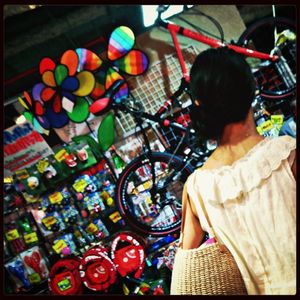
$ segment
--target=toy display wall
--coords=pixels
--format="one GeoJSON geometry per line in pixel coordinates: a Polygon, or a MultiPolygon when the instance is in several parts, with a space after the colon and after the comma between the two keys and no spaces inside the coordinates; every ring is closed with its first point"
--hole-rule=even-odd
{"type": "MultiPolygon", "coordinates": [[[[5,175],[3,193],[3,209],[5,293],[9,295],[96,295],[169,295],[174,255],[178,246],[179,230],[171,234],[156,236],[135,230],[123,216],[116,202],[118,178],[126,166],[146,149],[133,117],[122,112],[108,111],[103,116],[91,114],[82,120],[80,112],[60,128],[54,126],[46,130],[42,128],[40,133],[34,126],[34,110],[38,105],[24,92],[25,98],[11,104],[18,113],[27,113],[33,121],[5,128],[4,133],[5,175]],[[55,142],[49,137],[55,132],[55,142]]],[[[111,72],[114,76],[123,76],[132,96],[140,101],[145,111],[154,114],[172,92],[177,89],[182,78],[181,69],[169,36],[159,28],[154,28],[136,37],[135,42],[127,52],[138,49],[145,52],[149,60],[149,65],[138,74],[122,73],[122,70],[114,65],[111,72]]],[[[225,39],[237,39],[245,28],[244,24],[235,5],[202,5],[201,10],[218,19],[226,34],[225,39]]],[[[270,114],[260,103],[254,103],[255,115],[259,133],[265,136],[278,136],[285,119],[284,111],[277,107],[270,114]]],[[[151,148],[162,152],[177,147],[177,140],[172,140],[173,132],[154,125],[146,128],[151,148]]],[[[189,69],[197,54],[204,49],[196,43],[180,38],[184,59],[189,69]]],[[[185,109],[189,104],[189,98],[179,99],[185,107],[170,112],[171,117],[184,124],[187,116],[185,109]]],[[[48,68],[40,66],[42,79],[46,78],[48,68]]],[[[215,31],[214,25],[204,21],[207,31],[215,31]]],[[[201,22],[196,17],[187,15],[193,23],[201,22]]],[[[75,73],[82,71],[79,64],[73,68],[75,73]]],[[[179,18],[173,18],[178,24],[187,25],[179,18]]],[[[63,68],[58,64],[51,71],[63,68]]],[[[39,117],[44,113],[44,108],[40,108],[39,117]]],[[[142,215],[144,208],[141,204],[139,208],[142,215]]],[[[56,91],[61,92],[64,88],[59,86],[56,91]]],[[[99,58],[91,61],[99,63],[99,58]]],[[[112,64],[118,59],[111,59],[112,64]]],[[[57,52],[57,57],[63,54],[57,52]]],[[[61,74],[57,70],[58,78],[61,74]]]]}
{"type": "MultiPolygon", "coordinates": [[[[167,294],[172,262],[171,256],[162,254],[165,250],[172,252],[173,244],[179,237],[175,234],[160,238],[153,238],[133,232],[119,213],[114,200],[115,194],[115,186],[111,173],[104,159],[96,159],[88,144],[73,144],[54,149],[54,154],[40,160],[33,166],[16,172],[13,176],[13,182],[6,182],[4,186],[4,216],[6,292],[10,294],[57,294],[62,295],[82,293],[87,294],[96,292],[101,293],[126,294],[149,294],[156,293],[167,294]],[[99,277],[90,270],[97,267],[101,269],[99,277]]],[[[120,171],[125,164],[114,149],[111,153],[116,171],[120,171]]]]}
{"type": "MultiPolygon", "coordinates": [[[[135,232],[120,215],[114,199],[116,186],[106,160],[96,154],[87,143],[81,142],[77,144],[71,140],[76,136],[68,125],[65,130],[69,143],[62,143],[50,149],[51,154],[44,152],[44,157],[28,168],[23,168],[13,173],[11,179],[5,183],[4,217],[6,290],[7,294],[91,294],[95,292],[105,294],[168,294],[174,253],[177,245],[178,233],[158,238],[135,232]],[[72,280],[67,279],[73,267],[80,273],[80,269],[92,266],[82,264],[84,257],[91,257],[91,249],[98,251],[99,263],[103,260],[110,268],[106,270],[107,279],[99,283],[95,277],[89,281],[78,273],[71,275],[72,280]],[[120,259],[127,253],[133,253],[131,265],[128,263],[120,267],[120,259]],[[70,266],[63,270],[62,265],[70,266]],[[132,244],[133,239],[138,242],[132,244]]],[[[133,95],[139,99],[145,99],[146,111],[153,112],[157,109],[165,93],[163,85],[158,81],[162,74],[162,65],[167,66],[173,89],[180,81],[179,64],[171,53],[163,60],[152,65],[144,76],[133,77],[128,79],[133,95]]],[[[134,134],[134,121],[121,113],[116,120],[116,135],[120,138],[115,142],[116,147],[111,147],[107,152],[116,173],[121,172],[125,165],[142,151],[142,140],[134,134]]],[[[168,142],[167,133],[158,140],[154,132],[149,131],[149,137],[152,145],[163,151],[168,142]]],[[[184,50],[185,58],[191,62],[197,50],[191,46],[184,50]]],[[[96,132],[104,117],[92,119],[96,126],[89,126],[96,132]]],[[[94,256],[95,264],[97,260],[94,256]]]]}

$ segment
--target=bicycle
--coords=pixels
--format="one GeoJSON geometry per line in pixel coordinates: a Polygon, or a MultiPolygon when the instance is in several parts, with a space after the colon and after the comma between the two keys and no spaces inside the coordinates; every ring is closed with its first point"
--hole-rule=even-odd
{"type": "MultiPolygon", "coordinates": [[[[129,225],[140,233],[150,236],[158,237],[177,232],[180,228],[181,222],[181,194],[184,182],[196,167],[195,158],[202,163],[210,152],[196,152],[190,142],[190,152],[181,156],[176,156],[176,151],[170,152],[152,152],[147,137],[142,125],[143,120],[147,119],[158,123],[163,126],[168,126],[178,129],[182,132],[188,133],[191,131],[178,124],[167,119],[164,115],[178,99],[181,94],[186,93],[190,96],[188,88],[189,77],[177,37],[177,33],[213,47],[225,46],[225,43],[161,19],[161,14],[166,8],[160,5],[156,24],[167,29],[171,34],[183,75],[180,87],[160,108],[154,116],[137,109],[129,106],[125,101],[119,104],[113,102],[113,91],[110,95],[109,100],[106,98],[106,110],[108,106],[115,110],[119,110],[133,115],[137,124],[140,128],[145,141],[146,151],[128,164],[118,178],[117,185],[116,201],[120,212],[129,225]]],[[[237,44],[226,44],[226,46],[246,56],[267,62],[257,65],[258,71],[272,68],[278,73],[274,84],[276,89],[271,85],[258,87],[258,96],[269,100],[288,99],[295,95],[296,70],[293,66],[295,58],[286,60],[279,51],[284,46],[295,46],[295,41],[288,41],[276,47],[276,54],[269,54],[245,48],[245,43],[250,40],[254,32],[259,31],[261,25],[272,23],[276,25],[281,19],[272,19],[251,27],[242,34],[237,44]],[[279,78],[289,75],[292,80],[287,83],[279,78]],[[278,87],[276,80],[284,83],[278,87]]],[[[103,108],[98,100],[91,105],[91,111],[95,114],[100,113],[103,108]]],[[[272,78],[267,78],[266,82],[270,82],[272,78]]]]}
{"type": "Polygon", "coordinates": [[[289,97],[295,94],[296,82],[296,44],[295,23],[288,19],[280,17],[270,17],[259,20],[254,23],[243,32],[236,43],[228,43],[224,42],[223,31],[220,32],[220,41],[203,34],[169,22],[162,19],[161,15],[169,8],[161,4],[158,8],[158,16],[155,24],[168,30],[172,38],[175,49],[181,68],[183,77],[185,81],[189,82],[189,77],[178,40],[176,35],[181,35],[214,48],[225,46],[249,58],[256,59],[255,65],[252,65],[257,82],[258,91],[261,97],[272,100],[280,99],[289,97]],[[293,36],[290,41],[287,36],[285,42],[278,44],[279,41],[283,36],[276,37],[277,33],[282,33],[286,30],[290,30],[285,34],[293,36]],[[270,75],[265,77],[266,73],[270,75]]]}
{"type": "Polygon", "coordinates": [[[130,114],[139,128],[144,140],[145,151],[127,165],[118,178],[117,183],[116,201],[121,215],[125,217],[131,227],[146,235],[160,236],[175,232],[174,227],[180,226],[181,208],[181,195],[183,184],[195,168],[201,165],[211,152],[210,150],[203,148],[195,148],[191,141],[191,136],[193,132],[190,127],[186,127],[163,116],[162,112],[166,108],[162,106],[159,111],[155,115],[144,112],[139,101],[138,103],[133,97],[125,99],[120,103],[114,102],[114,94],[116,94],[119,88],[124,82],[121,79],[112,85],[108,92],[110,98],[103,98],[104,102],[110,102],[105,108],[99,106],[100,102],[94,102],[90,108],[91,112],[95,114],[101,114],[103,109],[105,112],[109,108],[114,110],[116,116],[120,110],[126,114],[130,114]],[[147,136],[146,127],[142,125],[146,119],[163,127],[173,128],[183,133],[180,138],[179,145],[183,145],[186,151],[182,152],[183,156],[176,155],[176,151],[156,152],[152,151],[149,140],[147,136]],[[155,230],[151,230],[150,227],[155,227],[155,230]]]}

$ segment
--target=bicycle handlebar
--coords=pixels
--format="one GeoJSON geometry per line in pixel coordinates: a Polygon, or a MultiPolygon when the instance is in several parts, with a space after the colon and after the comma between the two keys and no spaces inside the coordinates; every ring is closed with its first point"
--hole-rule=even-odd
{"type": "Polygon", "coordinates": [[[121,87],[126,81],[124,80],[116,80],[109,88],[104,95],[104,97],[97,100],[92,104],[90,106],[90,112],[96,115],[101,115],[105,113],[110,109],[119,110],[131,114],[135,118],[139,120],[146,119],[156,122],[162,126],[166,127],[170,127],[178,129],[182,131],[186,131],[186,128],[180,124],[169,120],[166,118],[162,118],[162,114],[169,109],[176,100],[188,87],[188,82],[183,78],[181,82],[180,86],[176,92],[172,95],[169,98],[159,109],[154,115],[147,113],[143,111],[139,108],[130,107],[127,103],[130,98],[124,99],[119,103],[114,102],[114,97],[121,87]]]}
{"type": "Polygon", "coordinates": [[[130,114],[134,117],[138,119],[146,119],[157,123],[165,127],[171,127],[185,132],[186,128],[182,125],[178,123],[171,121],[167,118],[162,118],[159,116],[150,114],[146,112],[139,110],[137,110],[133,108],[126,104],[126,99],[120,103],[117,103],[113,102],[112,104],[112,108],[116,109],[114,110],[119,110],[130,114]]]}
{"type": "Polygon", "coordinates": [[[187,80],[183,77],[181,81],[181,83],[177,91],[172,94],[164,103],[158,110],[155,115],[159,117],[164,113],[169,110],[177,99],[182,93],[188,89],[188,84],[187,80]]]}
{"type": "Polygon", "coordinates": [[[179,88],[159,109],[156,114],[153,115],[145,112],[139,107],[137,108],[132,107],[127,104],[130,98],[123,99],[119,104],[114,101],[114,97],[119,90],[122,85],[127,81],[123,80],[118,80],[114,82],[106,92],[103,98],[96,100],[90,107],[90,112],[96,115],[101,115],[105,113],[110,109],[119,110],[130,114],[138,119],[147,119],[158,123],[163,126],[176,128],[186,132],[186,128],[180,124],[171,121],[166,118],[162,118],[162,114],[169,109],[176,100],[178,96],[182,94],[187,88],[187,81],[184,79],[182,79],[181,84],[179,88]]]}

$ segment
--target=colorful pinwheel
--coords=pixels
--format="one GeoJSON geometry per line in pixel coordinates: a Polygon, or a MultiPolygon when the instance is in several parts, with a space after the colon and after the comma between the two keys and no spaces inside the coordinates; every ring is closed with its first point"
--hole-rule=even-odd
{"type": "Polygon", "coordinates": [[[45,103],[44,116],[49,122],[52,127],[56,128],[60,128],[66,125],[70,120],[76,123],[84,122],[89,117],[89,105],[88,100],[83,98],[91,93],[95,86],[95,77],[91,71],[101,66],[102,61],[97,55],[93,65],[84,64],[75,50],[67,50],[62,56],[60,60],[60,64],[56,65],[52,59],[47,57],[41,60],[39,67],[40,74],[42,75],[43,87],[36,96],[40,98],[45,103]]]}
{"type": "MultiPolygon", "coordinates": [[[[135,38],[134,34],[130,28],[125,26],[120,26],[113,31],[110,37],[108,45],[107,56],[109,62],[108,66],[100,69],[100,71],[95,74],[96,80],[95,88],[89,96],[95,101],[101,101],[101,97],[111,86],[116,80],[124,80],[123,76],[119,72],[119,71],[129,75],[140,75],[147,70],[149,63],[147,55],[140,50],[132,49],[135,43],[135,38]]],[[[120,102],[129,95],[128,84],[125,82],[120,88],[118,92],[115,95],[115,101],[120,102]]]]}
{"type": "Polygon", "coordinates": [[[100,101],[106,90],[108,90],[114,82],[120,79],[125,81],[115,96],[115,101],[119,102],[124,98],[128,97],[128,85],[119,71],[129,75],[139,75],[145,72],[148,67],[149,61],[146,55],[141,51],[132,49],[135,42],[135,38],[131,29],[125,26],[120,26],[113,31],[109,39],[107,55],[109,62],[107,63],[100,58],[96,53],[84,48],[79,48],[65,51],[61,57],[59,64],[56,64],[51,58],[47,57],[43,58],[39,65],[39,71],[42,77],[42,82],[34,85],[31,97],[28,92],[24,92],[25,99],[18,98],[27,111],[24,114],[27,119],[35,123],[39,131],[48,130],[52,127],[55,128],[60,128],[68,124],[70,120],[76,123],[81,123],[88,119],[90,112],[89,110],[90,104],[86,96],[88,96],[95,101],[100,101]]]}
{"type": "Polygon", "coordinates": [[[50,125],[47,119],[43,116],[45,108],[44,107],[44,103],[37,96],[35,99],[34,95],[39,94],[39,90],[45,86],[41,83],[39,83],[34,86],[32,90],[32,96],[26,91],[24,91],[24,99],[20,97],[18,99],[21,104],[26,110],[23,114],[26,119],[27,120],[32,123],[35,129],[40,133],[47,133],[47,130],[50,129],[50,125]]]}
{"type": "Polygon", "coordinates": [[[112,33],[109,40],[108,51],[108,59],[114,62],[114,65],[122,71],[130,75],[139,75],[143,73],[147,70],[149,62],[148,58],[144,52],[134,49],[133,51],[132,49],[135,43],[135,38],[134,34],[131,29],[125,26],[120,26],[115,29],[112,33]]]}

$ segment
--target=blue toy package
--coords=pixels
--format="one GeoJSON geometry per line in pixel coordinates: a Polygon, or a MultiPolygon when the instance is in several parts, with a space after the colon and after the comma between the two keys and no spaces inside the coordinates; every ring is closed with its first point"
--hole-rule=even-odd
{"type": "Polygon", "coordinates": [[[54,212],[47,213],[43,219],[41,220],[43,225],[44,225],[47,230],[52,230],[50,231],[57,232],[63,230],[67,227],[66,226],[63,221],[61,216],[58,212],[54,211],[54,212]]]}
{"type": "Polygon", "coordinates": [[[74,240],[78,248],[82,255],[85,251],[85,247],[93,241],[91,241],[86,239],[85,236],[79,228],[76,228],[74,231],[73,236],[74,234],[74,240]]]}
{"type": "Polygon", "coordinates": [[[95,241],[95,237],[86,230],[81,227],[83,226],[79,226],[78,229],[80,233],[85,240],[85,245],[89,244],[95,241]]]}
{"type": "Polygon", "coordinates": [[[102,183],[102,182],[106,180],[107,176],[106,172],[107,173],[105,170],[102,170],[98,172],[93,176],[97,178],[98,182],[100,182],[102,186],[102,183]]]}
{"type": "MultiPolygon", "coordinates": [[[[69,189],[65,186],[59,190],[62,195],[63,199],[62,201],[65,200],[70,200],[71,198],[71,194],[69,190],[69,189]]],[[[67,204],[62,203],[62,205],[66,205],[67,204]]]]}
{"type": "Polygon", "coordinates": [[[19,257],[16,257],[15,259],[5,265],[5,267],[12,278],[14,283],[15,283],[15,288],[18,289],[22,287],[26,288],[24,289],[29,289],[31,286],[25,267],[22,261],[19,257]]]}
{"type": "Polygon", "coordinates": [[[73,224],[77,223],[79,214],[78,210],[73,206],[65,206],[61,212],[62,217],[65,223],[72,224],[73,224]]]}
{"type": "Polygon", "coordinates": [[[48,197],[48,195],[43,195],[40,200],[41,200],[41,206],[44,211],[46,211],[48,207],[50,204],[48,197]]]}
{"type": "Polygon", "coordinates": [[[174,235],[170,234],[166,236],[157,240],[151,244],[148,248],[147,252],[148,254],[154,252],[163,247],[171,243],[177,239],[177,236],[173,234],[174,235]]]}
{"type": "Polygon", "coordinates": [[[112,197],[116,196],[115,195],[115,191],[116,187],[110,180],[105,180],[102,184],[102,186],[103,190],[107,191],[111,196],[112,197]]]}
{"type": "Polygon", "coordinates": [[[115,193],[115,189],[116,187],[113,183],[112,178],[111,180],[110,176],[107,171],[104,170],[99,172],[94,176],[96,177],[98,182],[101,184],[100,189],[107,191],[111,196],[112,197],[114,197],[115,193]]]}
{"type": "Polygon", "coordinates": [[[83,174],[77,178],[72,186],[73,190],[77,193],[83,193],[84,195],[95,192],[97,189],[97,187],[92,179],[89,175],[85,174],[83,174]]]}
{"type": "Polygon", "coordinates": [[[289,135],[295,138],[296,138],[296,131],[297,131],[296,127],[296,123],[293,117],[291,117],[285,121],[282,126],[279,133],[280,136],[285,135],[289,135]]]}
{"type": "Polygon", "coordinates": [[[92,182],[95,186],[97,191],[101,190],[102,186],[102,182],[100,181],[99,180],[97,176],[95,175],[91,175],[90,178],[92,182]]]}
{"type": "Polygon", "coordinates": [[[71,195],[67,187],[62,187],[54,192],[44,195],[41,199],[41,205],[44,211],[51,212],[56,211],[61,207],[66,206],[71,204],[71,195]]]}
{"type": "Polygon", "coordinates": [[[53,243],[54,247],[53,248],[57,250],[57,248],[55,248],[55,246],[63,241],[65,245],[60,248],[62,249],[58,249],[60,250],[55,252],[60,253],[64,255],[69,255],[73,254],[76,255],[80,254],[78,253],[76,245],[73,239],[74,237],[72,233],[67,233],[54,240],[53,243]]]}
{"type": "Polygon", "coordinates": [[[95,219],[93,222],[103,234],[104,236],[102,237],[107,237],[109,236],[109,232],[104,224],[101,219],[95,219]]]}
{"type": "Polygon", "coordinates": [[[97,192],[89,194],[88,195],[84,197],[83,202],[84,208],[88,210],[91,214],[99,213],[101,211],[105,210],[105,206],[101,197],[99,193],[97,192]]]}

